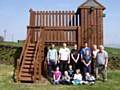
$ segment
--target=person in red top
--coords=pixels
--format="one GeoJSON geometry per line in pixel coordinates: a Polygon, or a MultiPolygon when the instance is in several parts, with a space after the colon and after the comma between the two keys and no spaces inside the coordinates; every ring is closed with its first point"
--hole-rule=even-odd
{"type": "Polygon", "coordinates": [[[53,81],[54,84],[59,84],[60,83],[60,79],[62,74],[61,75],[61,71],[59,71],[59,67],[56,67],[56,71],[53,72],[53,79],[54,83],[53,81]]]}

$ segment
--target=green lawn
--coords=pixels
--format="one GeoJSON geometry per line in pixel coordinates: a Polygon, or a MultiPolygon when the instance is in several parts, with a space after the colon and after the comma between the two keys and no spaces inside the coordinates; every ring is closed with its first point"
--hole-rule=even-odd
{"type": "Polygon", "coordinates": [[[52,84],[44,85],[40,85],[39,83],[33,84],[29,84],[31,83],[27,84],[23,83],[19,84],[14,83],[12,79],[13,73],[13,68],[14,70],[13,66],[1,64],[0,67],[0,90],[120,90],[120,71],[113,71],[109,70],[109,75],[108,73],[109,77],[108,75],[109,79],[108,82],[97,81],[97,83],[96,84],[91,86],[87,85],[81,85],[77,86],[71,85],[72,86],[62,85],[50,85],[52,84]]]}

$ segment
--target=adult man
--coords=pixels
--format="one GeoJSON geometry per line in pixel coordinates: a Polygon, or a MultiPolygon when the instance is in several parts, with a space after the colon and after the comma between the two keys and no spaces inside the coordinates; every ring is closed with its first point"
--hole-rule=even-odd
{"type": "Polygon", "coordinates": [[[88,43],[86,42],[85,41],[84,46],[80,51],[81,56],[81,60],[83,58],[85,54],[85,53],[86,48],[91,56],[91,52],[92,52],[90,47],[88,47],[88,43]]]}
{"type": "Polygon", "coordinates": [[[103,45],[100,45],[99,48],[99,52],[97,53],[96,60],[96,77],[98,80],[98,73],[101,73],[103,78],[103,81],[107,81],[107,70],[108,58],[108,54],[104,49],[103,45]]]}
{"type": "Polygon", "coordinates": [[[63,48],[60,48],[59,53],[59,57],[60,65],[60,69],[62,72],[63,75],[64,71],[66,71],[68,66],[68,63],[70,63],[70,51],[68,47],[67,49],[67,44],[65,43],[63,43],[63,48]]]}
{"type": "Polygon", "coordinates": [[[50,49],[48,51],[47,55],[48,69],[48,76],[52,76],[52,72],[50,71],[54,70],[57,63],[57,59],[58,57],[56,48],[55,50],[55,45],[53,44],[52,44],[50,49]]]}
{"type": "Polygon", "coordinates": [[[80,51],[81,59],[81,71],[84,75],[84,63],[82,62],[84,57],[85,57],[85,51],[87,50],[90,57],[92,52],[92,51],[90,47],[88,47],[88,43],[86,42],[85,41],[84,46],[80,51]]]}

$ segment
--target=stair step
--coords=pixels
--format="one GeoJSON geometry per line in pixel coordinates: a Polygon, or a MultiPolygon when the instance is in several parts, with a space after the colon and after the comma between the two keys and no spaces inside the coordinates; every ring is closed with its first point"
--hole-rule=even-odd
{"type": "Polygon", "coordinates": [[[33,81],[33,77],[21,77],[20,80],[23,81],[33,81]]]}
{"type": "Polygon", "coordinates": [[[33,64],[33,60],[32,62],[30,61],[25,61],[24,64],[33,64]]]}
{"type": "Polygon", "coordinates": [[[35,66],[33,65],[24,65],[23,68],[33,68],[35,66]]]}
{"type": "Polygon", "coordinates": [[[21,78],[22,76],[25,77],[32,77],[33,75],[33,73],[21,73],[21,78]]]}
{"type": "Polygon", "coordinates": [[[35,44],[30,44],[27,46],[31,47],[35,47],[35,44]]]}
{"type": "Polygon", "coordinates": [[[35,55],[33,54],[25,54],[26,57],[33,57],[35,55]]]}
{"type": "Polygon", "coordinates": [[[33,47],[27,47],[27,50],[35,50],[35,48],[33,47]]]}
{"type": "Polygon", "coordinates": [[[35,51],[26,51],[26,54],[34,54],[35,51]]]}
{"type": "Polygon", "coordinates": [[[25,57],[24,60],[27,61],[33,61],[33,58],[29,57],[25,57]]]}
{"type": "Polygon", "coordinates": [[[23,68],[22,71],[23,72],[33,72],[33,68],[26,68],[28,69],[23,68]]]}

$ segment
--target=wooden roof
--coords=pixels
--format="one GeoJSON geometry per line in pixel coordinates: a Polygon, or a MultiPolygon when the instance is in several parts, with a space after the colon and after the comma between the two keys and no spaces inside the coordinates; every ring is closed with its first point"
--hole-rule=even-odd
{"type": "Polygon", "coordinates": [[[105,7],[97,1],[95,0],[87,0],[87,1],[83,3],[83,4],[78,7],[79,8],[91,8],[89,7],[102,8],[104,11],[105,7]]]}

